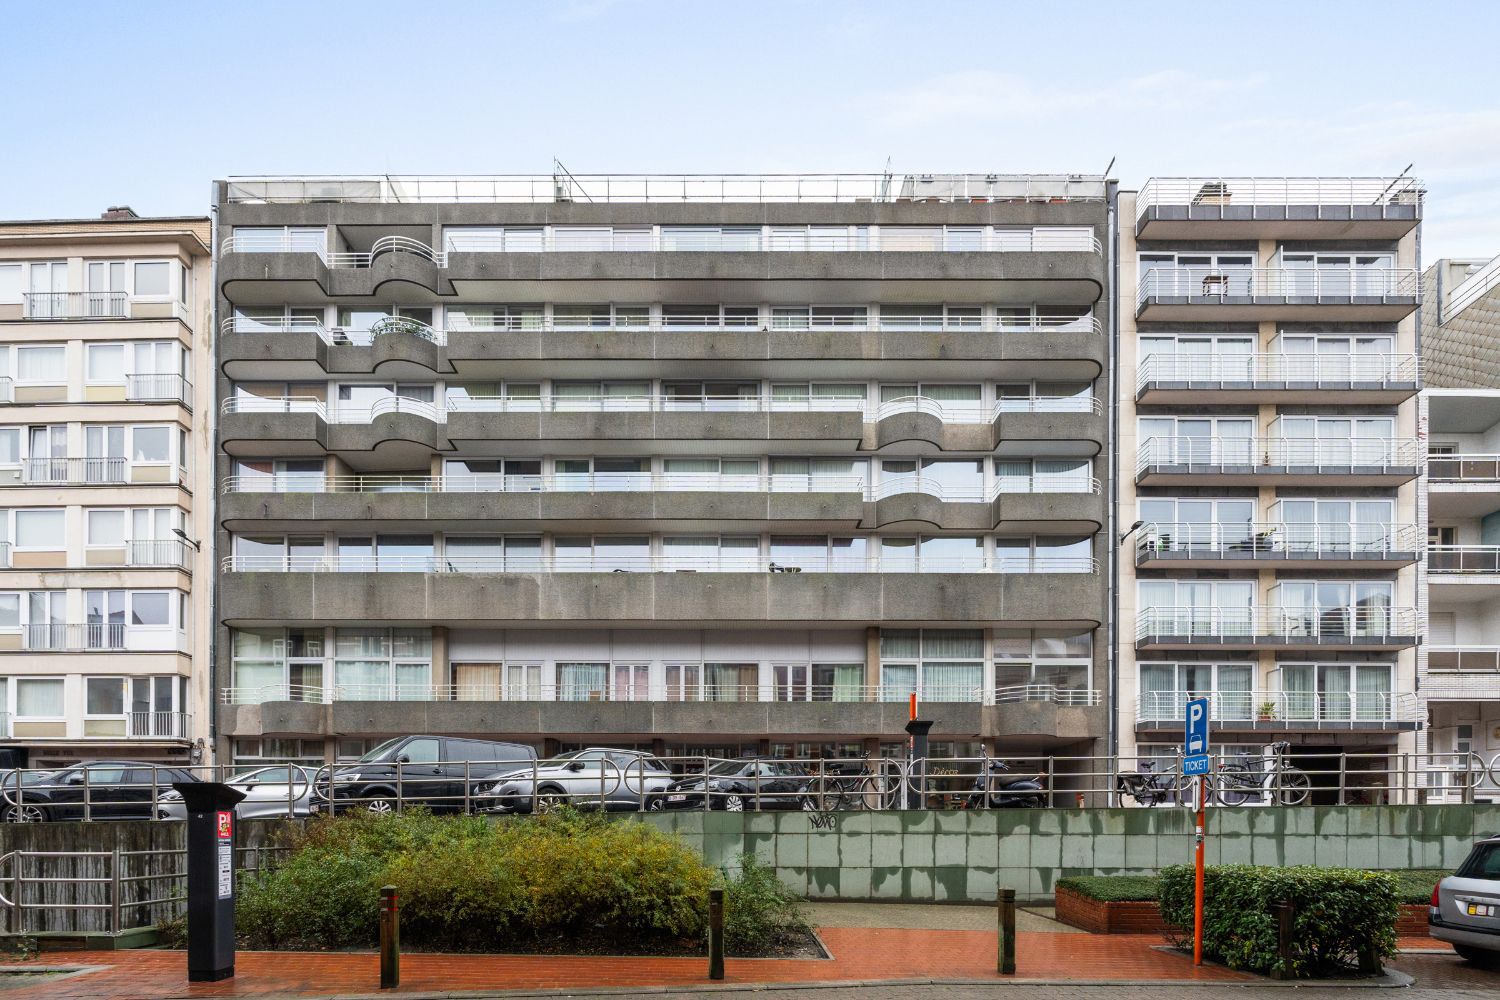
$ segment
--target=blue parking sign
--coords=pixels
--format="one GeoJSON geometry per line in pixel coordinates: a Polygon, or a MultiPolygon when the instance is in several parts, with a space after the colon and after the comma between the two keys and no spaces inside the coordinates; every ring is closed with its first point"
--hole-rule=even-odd
{"type": "Polygon", "coordinates": [[[1205,754],[1186,756],[1183,761],[1183,774],[1189,776],[1210,774],[1210,757],[1205,754]]]}
{"type": "Polygon", "coordinates": [[[1184,755],[1190,757],[1208,753],[1209,737],[1209,702],[1207,698],[1191,699],[1186,703],[1185,724],[1184,755]]]}

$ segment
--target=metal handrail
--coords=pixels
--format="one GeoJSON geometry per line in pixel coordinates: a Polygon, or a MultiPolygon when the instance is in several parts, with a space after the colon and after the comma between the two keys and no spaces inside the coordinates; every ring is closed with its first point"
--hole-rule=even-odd
{"type": "MultiPolygon", "coordinates": [[[[1155,177],[1148,179],[1136,196],[1137,218],[1143,218],[1149,208],[1164,205],[1236,205],[1289,207],[1297,206],[1370,206],[1415,205],[1420,216],[1425,187],[1419,179],[1408,177],[1155,177]]],[[[1348,216],[1335,217],[1340,221],[1348,221],[1348,216]]]]}
{"type": "Polygon", "coordinates": [[[1427,672],[1432,673],[1457,673],[1500,674],[1500,645],[1468,644],[1427,645],[1427,672]]]}
{"type": "Polygon", "coordinates": [[[1147,438],[1138,449],[1137,474],[1152,466],[1185,466],[1210,470],[1226,467],[1279,469],[1307,467],[1333,473],[1356,468],[1397,469],[1418,468],[1421,464],[1422,451],[1416,439],[1245,437],[1206,435],[1202,436],[1159,436],[1147,438]]]}
{"type": "Polygon", "coordinates": [[[1252,298],[1416,299],[1420,292],[1420,272],[1411,268],[1348,268],[1326,267],[1299,268],[1153,267],[1141,273],[1137,290],[1137,302],[1158,297],[1221,300],[1236,298],[1252,298]]]}
{"type": "Polygon", "coordinates": [[[824,573],[1041,573],[1098,574],[1098,561],[1089,556],[1054,556],[1036,552],[998,553],[969,557],[845,557],[829,556],[782,562],[756,554],[727,550],[718,555],[694,556],[667,553],[629,556],[608,554],[548,555],[537,553],[498,556],[343,556],[339,555],[257,556],[223,556],[220,565],[223,572],[350,573],[388,572],[433,574],[578,572],[583,573],[764,573],[779,574],[824,573]]]}
{"type": "Polygon", "coordinates": [[[946,202],[1004,202],[1105,201],[1105,178],[1094,175],[923,174],[913,173],[819,174],[617,174],[595,175],[560,172],[548,175],[495,175],[433,176],[405,175],[322,176],[314,175],[231,177],[226,186],[230,203],[300,203],[309,201],[355,203],[816,203],[925,201],[946,202]]]}
{"type": "Polygon", "coordinates": [[[1138,642],[1159,637],[1232,641],[1278,640],[1285,641],[1312,639],[1324,641],[1387,639],[1394,637],[1415,638],[1419,635],[1417,609],[1410,607],[1355,606],[1305,607],[1275,607],[1159,606],[1142,608],[1136,612],[1136,638],[1138,642]]]}
{"type": "Polygon", "coordinates": [[[1181,723],[1188,700],[1209,699],[1209,718],[1214,724],[1233,723],[1238,728],[1281,728],[1310,723],[1321,729],[1325,725],[1344,726],[1365,722],[1413,723],[1426,719],[1414,692],[1348,691],[1341,692],[1250,689],[1239,691],[1219,690],[1202,691],[1176,690],[1140,691],[1135,716],[1137,722],[1181,723]]]}
{"type": "Polygon", "coordinates": [[[1500,282],[1500,255],[1498,255],[1458,285],[1447,295],[1442,305],[1441,322],[1447,323],[1474,302],[1485,295],[1500,282]]]}
{"type": "Polygon", "coordinates": [[[56,319],[121,319],[130,317],[131,297],[122,291],[65,291],[61,292],[22,292],[22,318],[29,320],[56,319]]]}
{"type": "Polygon", "coordinates": [[[1448,545],[1428,544],[1427,549],[1427,567],[1430,574],[1442,576],[1455,575],[1487,575],[1500,574],[1500,545],[1448,545]]]}
{"type": "Polygon", "coordinates": [[[186,470],[169,462],[139,462],[120,457],[99,458],[30,458],[12,466],[0,466],[0,471],[15,470],[14,477],[6,485],[70,485],[181,484],[186,482],[186,470]],[[170,473],[165,479],[135,476],[136,470],[165,469],[170,473]]]}
{"type": "Polygon", "coordinates": [[[126,397],[128,401],[143,402],[158,401],[179,402],[189,407],[193,406],[193,385],[184,377],[175,373],[139,373],[125,375],[126,397]]]}
{"type": "Polygon", "coordinates": [[[1391,525],[1354,522],[1280,522],[1220,523],[1190,522],[1155,522],[1144,524],[1137,534],[1137,555],[1139,559],[1171,553],[1222,554],[1252,558],[1271,555],[1418,554],[1424,548],[1425,534],[1417,524],[1391,525]]]}
{"type": "Polygon", "coordinates": [[[94,622],[54,622],[26,624],[19,626],[22,652],[97,652],[186,651],[186,630],[169,625],[163,626],[94,622]]]}
{"type": "Polygon", "coordinates": [[[1246,355],[1221,354],[1199,355],[1168,353],[1151,354],[1141,360],[1137,369],[1137,386],[1159,381],[1184,382],[1200,381],[1220,383],[1285,383],[1291,386],[1364,382],[1377,383],[1415,383],[1421,380],[1422,365],[1419,356],[1404,354],[1357,354],[1339,355],[1293,354],[1269,352],[1246,355]]]}
{"type": "Polygon", "coordinates": [[[1500,454],[1460,453],[1456,454],[1428,454],[1427,469],[1429,483],[1436,484],[1475,482],[1500,482],[1500,454]]]}

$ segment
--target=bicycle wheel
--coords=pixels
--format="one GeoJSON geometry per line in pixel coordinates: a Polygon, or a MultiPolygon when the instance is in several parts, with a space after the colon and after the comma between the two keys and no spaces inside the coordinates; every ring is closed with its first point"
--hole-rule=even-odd
{"type": "Polygon", "coordinates": [[[1234,807],[1242,806],[1261,799],[1261,791],[1259,785],[1259,776],[1248,772],[1220,771],[1211,784],[1213,794],[1224,805],[1234,807]]]}
{"type": "Polygon", "coordinates": [[[1302,804],[1307,801],[1310,795],[1310,779],[1307,774],[1299,769],[1289,767],[1281,771],[1278,778],[1277,795],[1280,804],[1293,806],[1302,804]]]}

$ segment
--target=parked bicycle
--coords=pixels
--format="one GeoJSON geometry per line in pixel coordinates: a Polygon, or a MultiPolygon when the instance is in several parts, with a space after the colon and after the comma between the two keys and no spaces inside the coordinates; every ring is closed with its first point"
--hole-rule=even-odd
{"type": "Polygon", "coordinates": [[[1311,785],[1309,776],[1288,762],[1289,742],[1280,741],[1269,744],[1269,754],[1260,755],[1250,754],[1221,760],[1215,779],[1213,793],[1226,806],[1240,806],[1252,803],[1265,803],[1283,805],[1301,805],[1310,797],[1311,785]]]}
{"type": "Polygon", "coordinates": [[[826,762],[823,766],[824,773],[813,778],[808,787],[808,795],[819,811],[872,810],[894,808],[900,781],[888,778],[884,767],[876,768],[867,754],[863,760],[826,762]]]}
{"type": "Polygon", "coordinates": [[[1175,771],[1157,771],[1157,761],[1147,759],[1139,762],[1139,770],[1134,772],[1122,772],[1117,775],[1116,788],[1121,796],[1133,798],[1139,805],[1153,807],[1164,804],[1174,804],[1180,800],[1181,788],[1181,776],[1175,771]]]}

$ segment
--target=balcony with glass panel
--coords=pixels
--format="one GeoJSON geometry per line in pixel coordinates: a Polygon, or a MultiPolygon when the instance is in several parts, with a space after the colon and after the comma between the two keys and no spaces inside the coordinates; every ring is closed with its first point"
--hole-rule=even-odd
{"type": "Polygon", "coordinates": [[[1174,606],[1151,605],[1136,611],[1136,647],[1140,649],[1296,649],[1313,647],[1328,650],[1392,651],[1416,646],[1419,640],[1418,617],[1416,608],[1370,604],[1329,606],[1305,605],[1256,607],[1174,606]]]}
{"type": "Polygon", "coordinates": [[[1171,569],[1242,565],[1262,567],[1346,569],[1411,565],[1420,558],[1425,538],[1417,525],[1390,525],[1390,501],[1368,501],[1370,521],[1349,520],[1349,513],[1362,514],[1360,501],[1339,502],[1346,510],[1326,511],[1324,520],[1304,519],[1298,515],[1318,515],[1313,501],[1286,501],[1276,505],[1283,516],[1300,518],[1292,520],[1218,522],[1196,521],[1152,521],[1143,524],[1136,534],[1136,566],[1171,569]],[[1341,513],[1345,520],[1332,520],[1341,513]]]}
{"type": "Polygon", "coordinates": [[[1328,401],[1327,393],[1336,392],[1338,402],[1353,405],[1398,403],[1414,396],[1420,386],[1420,358],[1392,353],[1393,337],[1382,335],[1344,337],[1280,336],[1273,352],[1255,353],[1253,337],[1236,335],[1144,336],[1140,338],[1141,359],[1136,372],[1136,401],[1145,404],[1221,404],[1228,402],[1281,403],[1319,403],[1328,401]]]}
{"type": "Polygon", "coordinates": [[[1425,718],[1415,692],[1394,692],[1391,687],[1392,665],[1388,663],[1358,664],[1353,663],[1285,664],[1273,673],[1274,686],[1263,688],[1250,686],[1257,668],[1250,664],[1139,663],[1141,678],[1136,704],[1136,732],[1143,734],[1180,733],[1188,701],[1208,699],[1210,727],[1222,733],[1251,733],[1306,732],[1330,729],[1394,731],[1419,729],[1425,718]]]}
{"type": "Polygon", "coordinates": [[[1200,263],[1198,255],[1179,254],[1174,261],[1153,261],[1143,252],[1136,299],[1138,321],[1197,322],[1225,322],[1275,320],[1315,322],[1396,322],[1414,313],[1420,301],[1420,274],[1416,269],[1396,267],[1390,254],[1285,254],[1279,267],[1252,267],[1253,257],[1237,258],[1231,265],[1218,260],[1200,263]]]}
{"type": "Polygon", "coordinates": [[[1267,239],[1290,240],[1346,239],[1395,240],[1414,230],[1421,220],[1425,188],[1420,180],[1404,175],[1400,177],[1151,177],[1136,195],[1136,236],[1145,240],[1206,240],[1267,239]]]}
{"type": "Polygon", "coordinates": [[[1141,485],[1201,485],[1238,483],[1298,486],[1328,485],[1330,476],[1341,486],[1395,486],[1418,478],[1422,453],[1417,440],[1377,436],[1354,437],[1352,421],[1343,420],[1339,426],[1321,426],[1305,429],[1292,423],[1295,418],[1282,419],[1287,436],[1255,437],[1250,435],[1215,433],[1206,420],[1200,433],[1195,421],[1183,420],[1176,425],[1176,433],[1153,433],[1143,417],[1141,444],[1137,452],[1136,482],[1141,485]]]}

